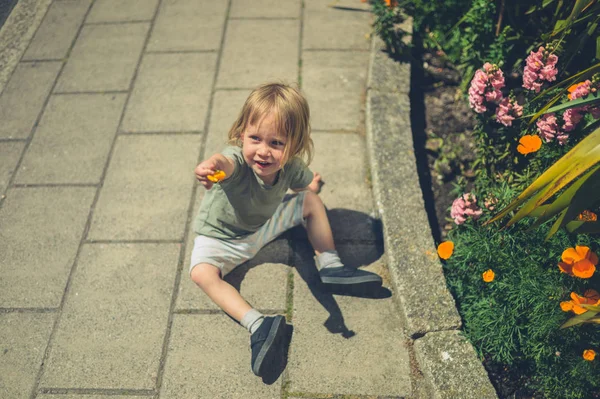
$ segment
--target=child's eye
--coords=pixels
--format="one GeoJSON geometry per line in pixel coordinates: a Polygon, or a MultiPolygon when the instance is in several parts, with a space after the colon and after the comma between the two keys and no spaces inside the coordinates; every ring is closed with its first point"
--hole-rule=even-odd
{"type": "Polygon", "coordinates": [[[272,144],[276,146],[283,146],[286,144],[280,141],[273,141],[272,144]]]}
{"type": "Polygon", "coordinates": [[[259,141],[259,140],[258,136],[253,135],[249,137],[254,141],[259,141]]]}

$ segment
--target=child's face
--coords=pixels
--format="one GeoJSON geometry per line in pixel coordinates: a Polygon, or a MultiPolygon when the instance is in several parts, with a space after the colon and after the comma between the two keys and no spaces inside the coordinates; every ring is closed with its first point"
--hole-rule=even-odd
{"type": "Polygon", "coordinates": [[[246,129],[242,134],[242,151],[245,161],[266,184],[273,184],[278,172],[282,167],[284,162],[283,156],[286,142],[285,134],[276,130],[277,128],[274,113],[267,114],[255,125],[248,125],[246,129]]]}

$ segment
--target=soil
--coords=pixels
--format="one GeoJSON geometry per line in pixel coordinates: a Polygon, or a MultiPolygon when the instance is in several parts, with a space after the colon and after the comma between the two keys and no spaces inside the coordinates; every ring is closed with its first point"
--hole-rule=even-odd
{"type": "MultiPolygon", "coordinates": [[[[455,198],[460,194],[460,190],[455,188],[459,179],[463,179],[467,189],[472,185],[473,179],[472,165],[475,159],[475,139],[472,134],[475,121],[474,114],[460,92],[460,74],[436,54],[425,53],[420,56],[423,65],[412,65],[413,80],[411,94],[413,136],[414,140],[421,186],[435,242],[441,242],[454,223],[450,217],[450,208],[455,198]]],[[[485,360],[483,363],[500,399],[534,399],[540,396],[526,387],[528,378],[521,368],[510,368],[485,360]]]]}

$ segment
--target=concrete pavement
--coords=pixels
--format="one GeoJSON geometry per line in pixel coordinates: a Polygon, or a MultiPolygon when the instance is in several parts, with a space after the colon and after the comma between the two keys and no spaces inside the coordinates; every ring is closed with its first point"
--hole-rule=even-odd
{"type": "Polygon", "coordinates": [[[222,148],[226,134],[250,89],[267,80],[299,81],[311,105],[316,156],[312,167],[324,176],[322,197],[330,211],[336,241],[344,261],[387,275],[380,224],[374,212],[364,138],[364,107],[370,48],[371,16],[366,5],[348,1],[362,10],[331,9],[325,1],[103,0],[53,0],[36,16],[41,23],[27,41],[11,67],[0,96],[0,396],[4,399],[21,398],[306,398],[343,397],[414,398],[416,373],[410,374],[410,344],[390,293],[379,298],[360,298],[326,295],[315,289],[315,267],[304,231],[296,229],[269,245],[253,260],[228,277],[254,306],[266,313],[284,313],[294,329],[286,367],[264,381],[250,372],[249,334],[216,308],[187,277],[192,238],[189,227],[204,190],[194,182],[193,169],[200,159],[222,148]]]}

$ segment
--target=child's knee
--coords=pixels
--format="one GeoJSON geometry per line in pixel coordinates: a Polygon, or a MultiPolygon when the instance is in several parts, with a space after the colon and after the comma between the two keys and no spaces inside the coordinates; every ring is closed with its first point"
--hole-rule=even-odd
{"type": "Polygon", "coordinates": [[[192,268],[190,275],[192,281],[202,288],[202,287],[207,285],[211,283],[216,280],[221,280],[220,270],[215,266],[205,263],[200,263],[192,268]]]}

